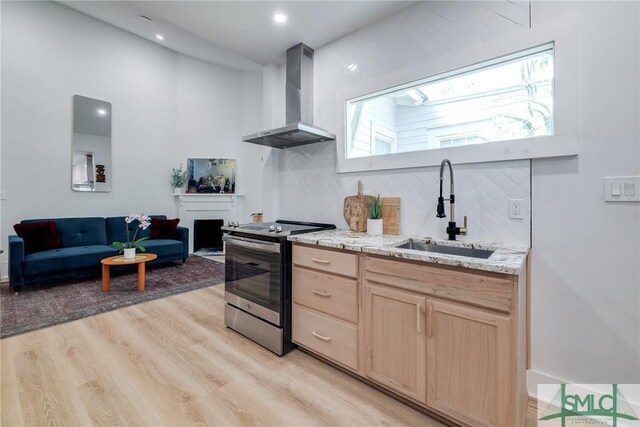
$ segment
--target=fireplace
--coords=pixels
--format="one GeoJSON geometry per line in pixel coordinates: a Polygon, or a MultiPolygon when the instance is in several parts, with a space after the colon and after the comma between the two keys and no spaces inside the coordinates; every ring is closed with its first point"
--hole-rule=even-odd
{"type": "Polygon", "coordinates": [[[221,228],[224,224],[224,220],[220,219],[195,219],[194,223],[193,250],[195,252],[200,250],[217,251],[223,251],[223,243],[222,239],[223,235],[221,228]]]}

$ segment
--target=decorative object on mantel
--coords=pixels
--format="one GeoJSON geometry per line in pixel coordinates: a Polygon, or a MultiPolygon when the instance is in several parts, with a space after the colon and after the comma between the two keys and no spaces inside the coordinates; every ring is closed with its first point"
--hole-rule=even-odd
{"type": "Polygon", "coordinates": [[[362,182],[358,180],[358,196],[349,196],[344,199],[343,215],[351,231],[359,232],[363,232],[367,230],[367,219],[369,216],[371,203],[373,196],[362,194],[362,182]]]}
{"type": "Polygon", "coordinates": [[[372,200],[370,206],[370,214],[367,220],[367,234],[372,235],[379,235],[383,234],[383,227],[382,210],[383,206],[379,193],[372,200]]]}
{"type": "Polygon", "coordinates": [[[136,248],[143,252],[146,250],[141,243],[150,237],[142,237],[136,240],[137,233],[140,229],[145,230],[151,225],[151,219],[148,215],[144,214],[131,214],[125,218],[125,224],[127,235],[127,241],[123,243],[121,242],[115,241],[111,244],[121,249],[121,252],[124,252],[124,259],[134,259],[136,248]],[[133,235],[130,239],[130,233],[129,224],[137,222],[133,235]]]}
{"type": "Polygon", "coordinates": [[[258,224],[262,223],[263,221],[263,213],[261,212],[251,213],[252,221],[253,223],[258,224]]]}
{"type": "Polygon", "coordinates": [[[186,178],[187,172],[183,168],[182,164],[181,162],[178,168],[172,168],[170,183],[174,190],[174,194],[180,194],[182,191],[186,183],[186,178]]]}
{"type": "Polygon", "coordinates": [[[235,194],[236,163],[235,159],[213,159],[190,158],[187,162],[187,181],[188,193],[213,193],[224,194],[228,193],[235,194]]]}
{"type": "Polygon", "coordinates": [[[400,231],[400,197],[382,197],[381,200],[382,206],[381,217],[383,221],[383,234],[399,235],[400,231]]]}

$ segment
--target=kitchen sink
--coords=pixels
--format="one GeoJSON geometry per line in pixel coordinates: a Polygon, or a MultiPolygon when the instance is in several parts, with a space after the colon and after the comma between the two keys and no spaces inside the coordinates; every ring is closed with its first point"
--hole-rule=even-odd
{"type": "Polygon", "coordinates": [[[406,243],[396,246],[396,248],[444,254],[484,259],[488,258],[495,252],[491,250],[460,247],[453,246],[439,245],[417,241],[413,239],[411,239],[406,243]]]}

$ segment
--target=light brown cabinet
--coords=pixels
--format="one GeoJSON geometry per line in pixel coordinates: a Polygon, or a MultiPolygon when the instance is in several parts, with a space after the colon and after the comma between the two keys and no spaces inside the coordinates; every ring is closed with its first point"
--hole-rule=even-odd
{"type": "Polygon", "coordinates": [[[336,363],[394,393],[460,424],[468,426],[511,426],[523,424],[527,397],[525,383],[526,345],[525,310],[526,299],[524,270],[517,276],[452,267],[294,244],[293,249],[293,341],[321,357],[336,363]]]}
{"type": "Polygon", "coordinates": [[[293,341],[309,349],[353,370],[357,370],[358,342],[358,331],[355,326],[331,317],[324,315],[294,304],[292,314],[293,331],[292,336],[293,341]]]}
{"type": "Polygon", "coordinates": [[[293,250],[292,285],[292,338],[293,342],[352,371],[358,371],[360,367],[359,321],[360,313],[359,307],[358,256],[349,253],[304,246],[294,245],[293,250]]]}
{"type": "Polygon", "coordinates": [[[364,302],[365,372],[367,377],[405,396],[422,403],[426,403],[426,345],[425,316],[426,298],[422,295],[398,290],[393,288],[364,284],[364,302]]]}
{"type": "Polygon", "coordinates": [[[292,290],[294,303],[308,307],[352,323],[358,323],[358,284],[355,279],[347,278],[315,271],[295,266],[292,274],[295,285],[292,290]]]}
{"type": "Polygon", "coordinates": [[[512,348],[510,334],[510,320],[508,316],[462,305],[438,300],[428,300],[427,307],[427,406],[442,413],[448,414],[466,424],[477,426],[502,426],[515,425],[515,421],[509,415],[509,411],[500,411],[501,402],[510,402],[512,369],[511,360],[512,348]]]}

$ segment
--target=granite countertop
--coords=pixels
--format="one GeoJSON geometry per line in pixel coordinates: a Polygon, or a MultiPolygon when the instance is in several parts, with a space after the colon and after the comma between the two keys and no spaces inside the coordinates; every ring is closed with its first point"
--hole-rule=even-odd
{"type": "Polygon", "coordinates": [[[449,265],[478,270],[514,275],[518,275],[522,271],[528,252],[528,248],[496,244],[488,244],[465,241],[452,241],[423,237],[384,235],[374,236],[347,230],[328,230],[318,232],[301,234],[287,237],[289,241],[329,248],[341,249],[378,255],[437,264],[449,265]],[[413,238],[415,241],[437,245],[493,250],[494,252],[489,258],[485,259],[400,248],[395,247],[407,242],[413,238]]]}

